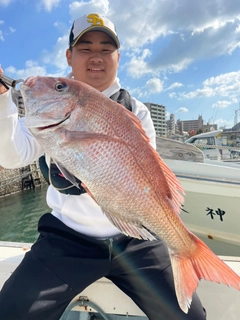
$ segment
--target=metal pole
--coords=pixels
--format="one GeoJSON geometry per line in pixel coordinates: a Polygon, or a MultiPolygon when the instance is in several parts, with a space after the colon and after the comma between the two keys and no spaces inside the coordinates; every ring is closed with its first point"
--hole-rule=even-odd
{"type": "Polygon", "coordinates": [[[25,80],[21,79],[16,80],[9,77],[5,75],[0,73],[0,83],[5,86],[5,88],[9,89],[9,86],[13,87],[13,90],[14,88],[17,92],[16,88],[16,85],[21,82],[25,82],[23,81],[25,80]]]}

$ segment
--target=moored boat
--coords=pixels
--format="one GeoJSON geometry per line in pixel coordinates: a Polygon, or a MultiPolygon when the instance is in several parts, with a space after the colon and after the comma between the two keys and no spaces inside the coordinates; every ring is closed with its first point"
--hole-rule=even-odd
{"type": "Polygon", "coordinates": [[[239,256],[240,254],[240,235],[239,231],[240,219],[240,215],[239,211],[240,205],[240,165],[232,162],[212,161],[207,162],[202,152],[196,146],[172,140],[157,137],[157,150],[163,159],[179,179],[186,193],[184,206],[181,215],[182,220],[191,231],[203,237],[239,246],[239,256]]]}
{"type": "Polygon", "coordinates": [[[193,144],[200,149],[203,153],[206,160],[229,161],[236,162],[240,162],[240,131],[233,131],[218,129],[220,130],[216,130],[195,135],[189,138],[184,142],[187,144],[193,144]]]}

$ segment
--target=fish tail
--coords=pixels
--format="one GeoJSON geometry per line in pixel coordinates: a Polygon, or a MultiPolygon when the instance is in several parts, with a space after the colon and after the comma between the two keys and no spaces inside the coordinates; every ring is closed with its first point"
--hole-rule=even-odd
{"type": "Polygon", "coordinates": [[[195,235],[191,234],[191,236],[196,245],[196,249],[187,256],[174,253],[170,253],[174,277],[175,288],[176,294],[180,308],[186,313],[187,313],[192,301],[192,296],[198,285],[199,280],[203,279],[214,282],[223,284],[233,287],[240,291],[240,277],[227,265],[218,257],[198,238],[195,235]]]}

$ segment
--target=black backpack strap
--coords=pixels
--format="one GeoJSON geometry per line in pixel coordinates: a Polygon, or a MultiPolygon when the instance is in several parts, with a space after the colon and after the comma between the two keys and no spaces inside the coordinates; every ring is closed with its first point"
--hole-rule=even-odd
{"type": "Polygon", "coordinates": [[[127,109],[132,112],[132,108],[131,97],[128,91],[124,89],[121,88],[121,89],[110,97],[110,99],[117,102],[122,105],[127,109]]]}
{"type": "Polygon", "coordinates": [[[50,171],[49,173],[49,168],[46,162],[45,154],[39,158],[39,166],[43,176],[48,184],[52,184],[54,188],[55,188],[60,192],[65,194],[78,195],[83,194],[81,193],[86,193],[85,189],[81,186],[81,182],[80,180],[76,178],[77,181],[79,185],[79,189],[75,186],[73,186],[71,182],[64,178],[57,166],[53,163],[50,164],[50,171]]]}

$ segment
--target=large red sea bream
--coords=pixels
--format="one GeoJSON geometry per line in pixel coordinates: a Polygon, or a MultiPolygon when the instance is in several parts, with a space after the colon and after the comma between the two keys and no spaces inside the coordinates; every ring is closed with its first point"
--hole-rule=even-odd
{"type": "Polygon", "coordinates": [[[21,87],[26,111],[25,123],[50,157],[62,168],[63,174],[68,176],[67,172],[81,180],[87,191],[94,199],[111,222],[123,233],[130,236],[154,241],[156,234],[165,241],[168,247],[173,270],[176,294],[181,308],[186,314],[191,303],[193,293],[196,289],[200,278],[232,286],[240,291],[240,277],[236,274],[213,253],[206,245],[186,228],[180,218],[181,206],[184,200],[182,187],[176,177],[151,146],[141,126],[139,119],[123,107],[89,86],[77,81],[65,78],[29,77],[21,87]]]}

